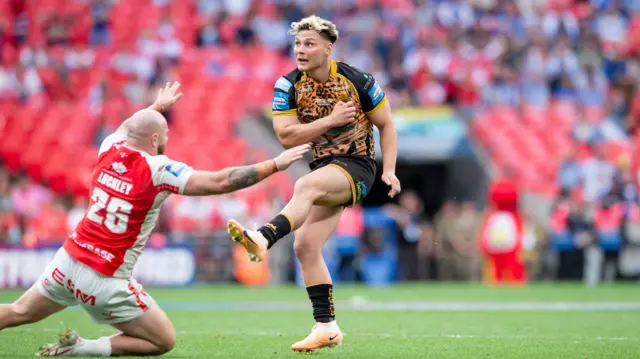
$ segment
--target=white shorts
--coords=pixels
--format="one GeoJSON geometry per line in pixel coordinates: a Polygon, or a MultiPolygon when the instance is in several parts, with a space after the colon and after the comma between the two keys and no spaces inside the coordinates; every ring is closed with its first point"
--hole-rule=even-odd
{"type": "Polygon", "coordinates": [[[125,279],[106,276],[95,271],[71,257],[62,247],[35,284],[42,295],[61,305],[68,306],[81,305],[90,315],[95,322],[102,324],[110,324],[126,322],[136,319],[149,309],[154,301],[133,278],[125,279]]]}

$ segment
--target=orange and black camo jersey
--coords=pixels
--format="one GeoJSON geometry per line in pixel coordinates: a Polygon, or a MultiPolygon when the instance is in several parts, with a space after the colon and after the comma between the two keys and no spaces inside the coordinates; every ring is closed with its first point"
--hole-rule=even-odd
{"type": "Polygon", "coordinates": [[[340,101],[353,101],[356,107],[356,121],[346,126],[332,129],[313,141],[314,159],[332,155],[360,155],[374,159],[374,147],[373,126],[367,115],[371,115],[381,108],[386,100],[385,94],[372,75],[360,71],[344,63],[331,61],[331,73],[328,81],[321,83],[313,79],[297,69],[278,79],[274,87],[272,110],[274,117],[285,115],[297,115],[300,123],[310,123],[331,114],[335,105],[340,101]]]}

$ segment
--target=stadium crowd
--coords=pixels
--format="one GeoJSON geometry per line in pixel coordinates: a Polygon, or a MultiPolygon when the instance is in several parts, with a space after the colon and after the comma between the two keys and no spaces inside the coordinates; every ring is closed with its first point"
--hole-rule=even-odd
{"type": "MultiPolygon", "coordinates": [[[[633,138],[640,111],[640,2],[632,0],[353,0],[328,1],[290,0],[143,0],[139,1],[109,0],[40,1],[10,0],[0,3],[0,95],[2,128],[10,111],[37,108],[45,111],[62,103],[71,104],[97,120],[79,133],[96,145],[129,114],[150,102],[158,85],[181,77],[183,61],[192,53],[231,49],[249,53],[257,48],[279,57],[290,55],[292,42],[287,33],[289,23],[313,12],[337,23],[342,39],[336,44],[334,56],[374,75],[384,89],[393,107],[442,105],[453,105],[474,128],[479,113],[507,106],[518,118],[526,116],[530,108],[545,110],[558,102],[569,103],[576,117],[566,129],[571,141],[555,154],[546,179],[557,183],[558,207],[569,203],[637,203],[640,177],[633,138]],[[612,141],[619,145],[614,157],[604,151],[612,141]],[[106,69],[97,77],[94,68],[106,69]]],[[[53,191],[13,166],[0,171],[0,245],[61,240],[83,215],[87,202],[81,191],[53,191]]],[[[162,233],[220,230],[224,218],[249,218],[260,224],[273,215],[287,197],[286,191],[273,191],[256,201],[253,192],[210,198],[172,198],[156,230],[162,233]]],[[[451,203],[442,208],[442,217],[453,216],[461,222],[479,214],[470,204],[463,204],[460,211],[451,203]]],[[[242,102],[264,103],[279,72],[265,70],[268,81],[260,98],[243,97],[242,102]]],[[[436,238],[446,237],[448,223],[434,219],[426,232],[436,238]]],[[[211,63],[206,68],[208,73],[246,71],[246,67],[211,63]]],[[[499,158],[490,143],[478,132],[478,142],[495,158],[499,158]]],[[[194,145],[172,139],[168,147],[194,145]]],[[[495,160],[498,167],[515,166],[513,162],[495,160]]],[[[557,131],[551,124],[541,122],[545,132],[557,131]]],[[[434,253],[428,245],[419,252],[429,256],[434,253]]],[[[248,110],[262,110],[263,103],[248,110]]],[[[170,125],[176,115],[168,113],[170,125]]],[[[258,68],[261,59],[251,59],[258,68]]]]}

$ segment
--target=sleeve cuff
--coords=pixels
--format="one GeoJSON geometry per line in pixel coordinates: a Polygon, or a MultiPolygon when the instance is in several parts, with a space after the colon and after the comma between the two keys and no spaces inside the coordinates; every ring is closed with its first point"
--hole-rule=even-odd
{"type": "Polygon", "coordinates": [[[281,111],[277,111],[273,110],[272,113],[273,116],[293,115],[297,115],[297,110],[295,109],[290,109],[292,110],[281,111]]]}
{"type": "Polygon", "coordinates": [[[386,95],[371,111],[366,112],[367,115],[372,115],[376,113],[387,101],[386,95]]]}

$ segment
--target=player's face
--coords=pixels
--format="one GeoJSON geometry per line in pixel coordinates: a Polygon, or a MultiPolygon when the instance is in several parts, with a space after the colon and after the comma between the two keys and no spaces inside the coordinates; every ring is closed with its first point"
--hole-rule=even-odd
{"type": "Polygon", "coordinates": [[[327,60],[331,52],[332,47],[332,43],[322,38],[318,32],[308,30],[299,32],[296,37],[294,47],[294,53],[299,71],[307,72],[312,71],[322,66],[327,60]]]}

